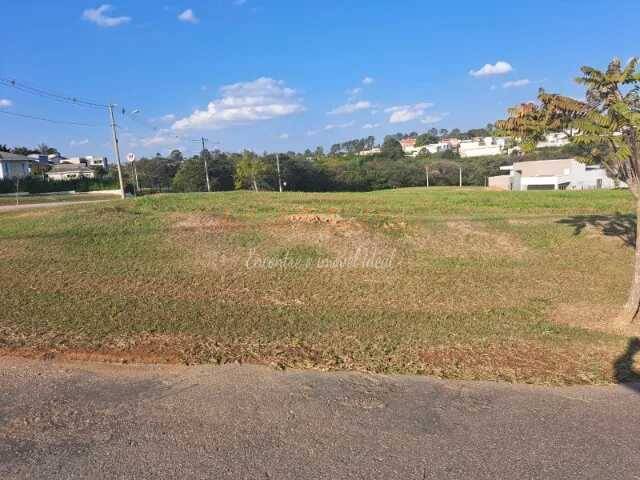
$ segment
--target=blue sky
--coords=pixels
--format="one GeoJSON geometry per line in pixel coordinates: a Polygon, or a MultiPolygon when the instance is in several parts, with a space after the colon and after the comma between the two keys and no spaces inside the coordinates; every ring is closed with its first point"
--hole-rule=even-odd
{"type": "MultiPolygon", "coordinates": [[[[624,59],[640,54],[640,2],[628,0],[539,1],[531,2],[460,0],[454,4],[413,0],[399,1],[186,0],[177,2],[113,0],[112,6],[90,1],[22,1],[3,4],[0,34],[0,77],[92,100],[117,103],[130,111],[141,109],[136,118],[118,115],[124,153],[150,154],[178,148],[193,154],[199,149],[193,140],[203,135],[227,150],[300,150],[370,135],[380,140],[386,133],[480,127],[503,117],[508,106],[534,99],[538,88],[575,96],[583,94],[572,80],[584,63],[603,68],[614,55],[624,59]]],[[[0,110],[100,126],[86,127],[52,124],[0,114],[0,143],[32,146],[42,142],[58,147],[64,154],[112,154],[106,113],[31,96],[0,84],[0,110]]]]}

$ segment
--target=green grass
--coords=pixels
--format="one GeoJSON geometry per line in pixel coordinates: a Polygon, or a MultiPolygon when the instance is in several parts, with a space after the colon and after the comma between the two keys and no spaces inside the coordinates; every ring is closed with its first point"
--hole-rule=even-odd
{"type": "Polygon", "coordinates": [[[600,383],[612,380],[611,365],[624,349],[626,336],[601,328],[623,302],[630,277],[633,251],[624,241],[634,228],[633,201],[627,192],[490,192],[478,189],[405,189],[370,193],[286,194],[241,192],[150,196],[137,199],[38,211],[0,213],[0,348],[24,352],[96,352],[121,358],[199,362],[250,361],[284,366],[429,374],[449,378],[488,379],[543,383],[600,383]]]}
{"type": "Polygon", "coordinates": [[[50,203],[97,200],[112,200],[116,198],[114,195],[97,193],[93,194],[81,193],[76,194],[41,195],[18,196],[18,203],[15,196],[0,196],[0,206],[8,206],[44,203],[50,203]]]}

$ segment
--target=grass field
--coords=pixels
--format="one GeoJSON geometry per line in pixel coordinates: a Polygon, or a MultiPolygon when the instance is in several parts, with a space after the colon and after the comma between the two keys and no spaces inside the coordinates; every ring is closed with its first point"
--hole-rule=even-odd
{"type": "Polygon", "coordinates": [[[492,192],[470,189],[407,189],[372,193],[288,194],[242,192],[151,196],[136,199],[47,210],[0,213],[0,349],[25,354],[60,354],[80,358],[199,362],[257,362],[281,366],[428,374],[448,378],[485,379],[555,384],[602,383],[614,380],[613,366],[635,332],[630,328],[612,328],[611,320],[624,300],[632,269],[634,224],[633,201],[627,192],[492,192]]]}
{"type": "MultiPolygon", "coordinates": [[[[66,202],[81,201],[104,200],[110,200],[118,197],[111,194],[106,194],[94,193],[90,194],[86,193],[80,193],[76,194],[41,195],[19,196],[18,199],[18,204],[20,205],[42,203],[51,203],[66,202]]],[[[16,197],[7,195],[5,196],[0,196],[0,206],[11,206],[16,205],[16,197]]]]}

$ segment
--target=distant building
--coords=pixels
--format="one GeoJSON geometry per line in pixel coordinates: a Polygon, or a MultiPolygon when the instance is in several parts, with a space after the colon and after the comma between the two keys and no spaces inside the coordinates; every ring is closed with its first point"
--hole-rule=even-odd
{"type": "Polygon", "coordinates": [[[51,180],[57,181],[66,180],[71,180],[83,178],[95,178],[95,171],[84,164],[76,164],[68,163],[53,166],[50,171],[47,172],[47,177],[51,180]]]}
{"type": "Polygon", "coordinates": [[[58,154],[40,154],[36,153],[28,155],[31,160],[40,164],[41,165],[45,166],[59,164],[65,158],[58,154]]]}
{"type": "Polygon", "coordinates": [[[458,149],[461,158],[468,158],[486,156],[493,156],[503,154],[505,151],[508,139],[499,137],[486,137],[469,140],[464,140],[459,142],[458,149]]]}
{"type": "Polygon", "coordinates": [[[381,152],[381,148],[376,147],[369,150],[363,150],[357,153],[358,156],[368,156],[378,154],[382,153],[381,152]]]}
{"type": "Polygon", "coordinates": [[[101,167],[105,169],[108,167],[108,163],[107,158],[102,156],[97,156],[89,155],[87,156],[66,158],[61,161],[62,164],[68,164],[81,165],[83,164],[88,167],[101,167]]]}
{"type": "Polygon", "coordinates": [[[30,165],[32,160],[27,157],[27,156],[15,154],[7,152],[0,152],[0,180],[15,178],[22,178],[28,176],[30,173],[30,165]]]}
{"type": "Polygon", "coordinates": [[[524,191],[529,190],[571,190],[608,189],[627,186],[621,183],[618,184],[608,176],[606,170],[598,165],[587,165],[572,159],[562,159],[560,160],[548,160],[517,162],[509,166],[501,167],[501,170],[511,172],[507,175],[489,177],[489,187],[500,190],[524,191]]]}
{"type": "MultiPolygon", "coordinates": [[[[540,148],[561,147],[567,145],[571,143],[571,141],[568,134],[563,132],[557,132],[555,133],[551,133],[546,135],[545,140],[538,143],[536,148],[540,148]]],[[[576,130],[574,134],[578,133],[576,130]]]]}
{"type": "Polygon", "coordinates": [[[433,154],[451,149],[451,140],[443,140],[437,143],[419,146],[416,146],[417,138],[409,138],[407,139],[400,140],[400,143],[406,156],[411,156],[416,157],[420,155],[433,154]]]}
{"type": "Polygon", "coordinates": [[[415,147],[417,140],[417,138],[408,138],[404,139],[398,140],[405,152],[409,149],[413,149],[415,147]]]}

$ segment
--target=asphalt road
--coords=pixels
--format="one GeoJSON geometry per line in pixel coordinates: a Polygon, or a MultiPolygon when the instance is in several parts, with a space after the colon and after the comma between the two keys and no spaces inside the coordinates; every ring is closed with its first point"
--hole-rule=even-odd
{"type": "Polygon", "coordinates": [[[485,383],[452,382],[416,377],[397,377],[289,371],[283,372],[255,366],[196,367],[107,365],[37,361],[0,357],[0,478],[66,478],[295,479],[512,479],[640,479],[640,388],[608,387],[558,389],[485,383]]]}

